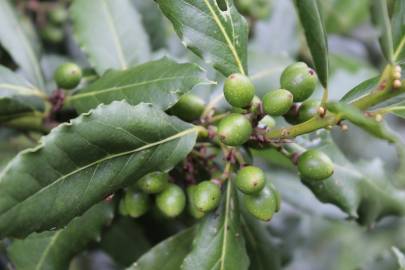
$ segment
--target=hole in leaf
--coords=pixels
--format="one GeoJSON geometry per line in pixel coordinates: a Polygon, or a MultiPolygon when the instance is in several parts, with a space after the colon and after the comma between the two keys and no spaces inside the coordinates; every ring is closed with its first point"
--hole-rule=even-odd
{"type": "Polygon", "coordinates": [[[228,7],[227,6],[226,0],[216,0],[218,7],[223,11],[227,11],[228,7]]]}

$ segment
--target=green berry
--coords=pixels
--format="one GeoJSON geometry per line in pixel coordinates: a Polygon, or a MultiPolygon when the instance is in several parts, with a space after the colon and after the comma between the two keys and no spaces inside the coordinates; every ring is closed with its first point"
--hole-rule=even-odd
{"type": "Polygon", "coordinates": [[[255,194],[262,190],[265,184],[265,177],[264,173],[260,168],[253,166],[248,166],[243,168],[238,172],[236,176],[235,183],[238,189],[240,189],[243,193],[248,194],[255,194]]]}
{"type": "Polygon", "coordinates": [[[276,121],[271,116],[267,115],[266,115],[259,121],[258,126],[258,127],[262,128],[271,129],[275,127],[276,125],[276,121]]]}
{"type": "Polygon", "coordinates": [[[175,217],[181,214],[185,207],[186,203],[186,197],[182,189],[178,186],[174,184],[170,184],[163,192],[159,193],[156,197],[156,205],[163,214],[168,217],[175,217]]]}
{"type": "Polygon", "coordinates": [[[48,17],[51,22],[55,24],[62,24],[67,20],[68,16],[66,9],[62,6],[59,5],[54,8],[48,13],[48,17]]]}
{"type": "Polygon", "coordinates": [[[42,28],[41,31],[41,37],[42,37],[44,41],[55,44],[59,43],[63,41],[64,35],[63,30],[56,26],[49,24],[42,28]]]}
{"type": "Polygon", "coordinates": [[[308,99],[300,105],[298,112],[298,122],[301,123],[306,121],[310,119],[316,115],[318,111],[320,105],[320,101],[311,99],[308,99]]]}
{"type": "Polygon", "coordinates": [[[199,219],[205,216],[205,212],[202,211],[197,208],[194,203],[195,192],[197,189],[197,185],[192,185],[188,187],[187,188],[188,204],[188,208],[189,214],[193,217],[197,219],[199,219]]]}
{"type": "Polygon", "coordinates": [[[82,76],[82,72],[80,67],[73,63],[66,63],[61,65],[60,65],[55,72],[54,77],[55,80],[58,86],[59,87],[65,89],[72,89],[76,87],[80,82],[82,76]]]}
{"type": "Polygon", "coordinates": [[[225,80],[224,87],[224,94],[225,98],[232,106],[242,108],[247,107],[251,102],[254,96],[255,92],[255,88],[253,84],[250,79],[246,76],[241,74],[236,73],[231,75],[225,80]]]}
{"type": "Polygon", "coordinates": [[[276,200],[276,207],[275,211],[278,212],[280,210],[281,206],[281,195],[280,193],[275,187],[272,183],[268,182],[268,184],[267,184],[272,191],[275,196],[276,200]]]}
{"type": "Polygon", "coordinates": [[[266,94],[263,98],[263,106],[265,113],[266,113],[273,116],[280,116],[288,112],[291,107],[293,103],[293,96],[288,90],[282,89],[277,89],[279,90],[272,91],[266,94]]]}
{"type": "Polygon", "coordinates": [[[244,204],[249,213],[250,213],[258,219],[264,221],[268,221],[271,219],[277,208],[277,199],[276,195],[269,186],[266,185],[258,194],[252,195],[244,195],[244,204]]]}
{"type": "Polygon", "coordinates": [[[325,179],[329,177],[333,174],[334,170],[334,166],[332,162],[328,156],[322,152],[314,149],[310,149],[298,157],[298,169],[303,179],[308,180],[320,181],[325,179]]]}
{"type": "Polygon", "coordinates": [[[243,144],[248,141],[253,130],[250,121],[244,116],[240,114],[232,113],[221,120],[218,126],[218,133],[221,140],[224,144],[231,146],[238,146],[243,144]]]}
{"type": "Polygon", "coordinates": [[[316,87],[317,81],[317,77],[314,71],[310,68],[303,62],[299,62],[288,66],[283,72],[280,79],[281,88],[289,90],[293,94],[294,98],[294,102],[300,102],[305,100],[310,97],[313,93],[316,87]]]}
{"type": "Polygon", "coordinates": [[[125,207],[127,214],[132,217],[135,218],[139,217],[146,213],[149,209],[150,203],[149,196],[146,194],[142,192],[138,191],[128,191],[125,195],[124,199],[125,207]]]}
{"type": "Polygon", "coordinates": [[[204,100],[197,96],[192,94],[187,94],[182,96],[176,104],[170,109],[170,113],[171,113],[186,121],[190,122],[199,119],[205,107],[205,103],[204,100]]]}
{"type": "Polygon", "coordinates": [[[148,194],[154,194],[162,192],[168,185],[169,183],[169,179],[167,174],[166,173],[158,172],[152,172],[139,179],[136,185],[139,189],[148,194]]]}
{"type": "Polygon", "coordinates": [[[291,107],[289,111],[285,114],[283,116],[285,120],[289,123],[293,125],[295,125],[299,123],[298,119],[298,115],[299,105],[300,104],[294,103],[291,107]]]}
{"type": "Polygon", "coordinates": [[[204,181],[198,184],[194,194],[194,204],[197,208],[199,210],[204,212],[208,212],[214,210],[219,204],[221,196],[221,191],[220,186],[210,181],[204,181]]]}

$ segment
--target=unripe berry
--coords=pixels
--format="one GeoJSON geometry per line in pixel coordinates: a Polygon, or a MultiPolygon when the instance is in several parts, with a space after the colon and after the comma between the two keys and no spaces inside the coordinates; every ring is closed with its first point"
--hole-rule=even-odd
{"type": "Polygon", "coordinates": [[[305,100],[310,97],[313,93],[316,87],[317,81],[317,77],[314,71],[310,68],[303,62],[299,62],[288,66],[283,72],[280,79],[281,88],[289,90],[293,94],[294,98],[294,102],[300,102],[305,100]]]}
{"type": "Polygon", "coordinates": [[[252,195],[244,195],[244,204],[249,213],[250,213],[258,219],[264,221],[269,221],[272,217],[276,210],[278,205],[277,200],[276,194],[273,192],[271,188],[266,185],[258,194],[252,195]]]}
{"type": "Polygon", "coordinates": [[[323,180],[331,176],[334,171],[334,167],[333,163],[327,155],[315,149],[310,149],[312,150],[308,150],[298,157],[298,169],[302,178],[306,180],[310,180],[319,181],[323,180]]]}
{"type": "Polygon", "coordinates": [[[247,141],[248,141],[253,130],[250,121],[244,116],[240,114],[232,113],[221,120],[218,126],[218,133],[221,140],[224,144],[231,146],[237,146],[241,145],[247,141]]]}
{"type": "Polygon", "coordinates": [[[175,217],[181,214],[185,207],[186,203],[186,197],[182,189],[178,186],[174,184],[170,184],[163,192],[159,193],[156,197],[156,205],[163,214],[168,217],[175,217]]]}
{"type": "Polygon", "coordinates": [[[197,185],[190,185],[192,186],[187,187],[188,205],[188,210],[190,215],[195,218],[198,219],[203,218],[201,217],[205,216],[205,212],[202,211],[197,208],[194,203],[195,192],[197,189],[197,185]]]}
{"type": "Polygon", "coordinates": [[[320,101],[311,99],[308,99],[300,105],[298,112],[298,122],[301,123],[306,121],[310,119],[315,116],[318,112],[320,105],[320,101]]]}
{"type": "Polygon", "coordinates": [[[182,96],[176,104],[170,109],[170,113],[171,113],[186,121],[193,121],[199,119],[201,115],[204,110],[205,104],[204,100],[197,96],[193,94],[187,94],[182,96]]]}
{"type": "Polygon", "coordinates": [[[55,72],[54,77],[55,81],[58,86],[59,87],[65,89],[72,89],[76,87],[80,82],[82,76],[82,72],[80,67],[73,63],[66,63],[61,65],[60,65],[55,72]]]}
{"type": "Polygon", "coordinates": [[[41,37],[42,37],[44,41],[55,44],[59,43],[63,40],[64,36],[63,30],[58,27],[57,27],[53,25],[49,24],[42,28],[41,31],[41,37]]]}
{"type": "Polygon", "coordinates": [[[236,176],[235,183],[238,189],[240,189],[243,193],[248,194],[255,194],[262,190],[265,184],[265,177],[264,173],[260,168],[253,166],[248,166],[243,168],[238,172],[236,176]]]}
{"type": "Polygon", "coordinates": [[[260,128],[265,128],[270,129],[276,126],[276,122],[275,121],[271,116],[267,115],[265,116],[259,121],[258,126],[260,128]]]}
{"type": "Polygon", "coordinates": [[[220,186],[210,181],[204,181],[198,184],[194,194],[194,204],[197,208],[199,210],[204,212],[208,212],[214,210],[219,204],[221,196],[221,191],[220,186]]]}
{"type": "Polygon", "coordinates": [[[128,191],[125,195],[124,199],[125,207],[127,214],[132,217],[135,218],[139,217],[146,213],[149,209],[150,203],[149,196],[146,194],[142,192],[138,191],[128,191]]]}
{"type": "Polygon", "coordinates": [[[263,98],[263,106],[265,113],[266,113],[272,116],[279,116],[283,115],[287,113],[291,107],[293,103],[293,96],[288,90],[282,89],[277,89],[279,90],[272,91],[266,94],[263,98]]]}
{"type": "Polygon", "coordinates": [[[144,176],[140,179],[137,182],[137,187],[144,192],[148,194],[154,194],[162,192],[168,185],[169,183],[168,175],[166,173],[158,172],[153,172],[144,176]]]}
{"type": "Polygon", "coordinates": [[[241,74],[236,73],[231,75],[225,80],[224,87],[224,95],[229,104],[235,107],[243,108],[248,106],[252,100],[254,96],[255,92],[255,88],[253,84],[250,79],[246,76],[241,74]]]}
{"type": "Polygon", "coordinates": [[[66,9],[62,6],[59,5],[54,8],[48,13],[48,17],[51,22],[55,24],[62,24],[67,20],[68,16],[66,9]]]}

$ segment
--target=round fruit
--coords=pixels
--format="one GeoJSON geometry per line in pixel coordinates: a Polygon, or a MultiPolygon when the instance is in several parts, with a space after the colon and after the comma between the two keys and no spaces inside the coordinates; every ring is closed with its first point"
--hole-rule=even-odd
{"type": "Polygon", "coordinates": [[[224,87],[224,94],[225,98],[232,106],[242,108],[247,107],[253,99],[255,92],[255,88],[253,84],[250,79],[246,76],[241,74],[236,73],[231,75],[225,80],[224,87]]]}
{"type": "Polygon", "coordinates": [[[134,218],[136,218],[141,216],[146,213],[149,209],[150,204],[149,197],[148,195],[142,192],[138,191],[131,191],[126,193],[124,198],[125,208],[128,215],[134,218]]]}
{"type": "Polygon", "coordinates": [[[314,71],[310,68],[303,62],[299,62],[288,66],[283,72],[280,79],[281,88],[289,90],[293,94],[294,98],[294,102],[300,102],[305,100],[310,97],[313,93],[316,87],[317,81],[317,77],[314,71]]]}
{"type": "Polygon", "coordinates": [[[188,210],[190,215],[195,218],[198,219],[202,218],[205,214],[206,213],[202,211],[197,208],[194,203],[195,192],[197,188],[197,185],[192,185],[188,187],[187,187],[188,205],[188,210]]]}
{"type": "Polygon", "coordinates": [[[49,24],[42,28],[41,31],[41,35],[44,40],[48,42],[56,44],[61,42],[62,41],[64,37],[64,33],[63,32],[60,28],[50,24],[49,24]]]}
{"type": "Polygon", "coordinates": [[[244,116],[240,114],[232,113],[221,120],[218,126],[218,133],[221,140],[224,144],[231,146],[238,146],[244,143],[249,139],[252,132],[252,126],[249,120],[244,116]]]}
{"type": "Polygon", "coordinates": [[[259,121],[258,126],[260,128],[265,128],[270,129],[276,126],[276,122],[271,116],[267,115],[266,115],[259,121]]]}
{"type": "Polygon", "coordinates": [[[198,184],[194,194],[194,204],[197,208],[199,210],[204,212],[208,212],[214,210],[219,204],[221,196],[221,191],[220,186],[210,181],[204,181],[198,184]]]}
{"type": "Polygon", "coordinates": [[[298,112],[298,122],[301,123],[306,121],[310,119],[316,115],[318,111],[319,105],[320,107],[320,103],[318,100],[308,99],[300,105],[298,112]]]}
{"type": "Polygon", "coordinates": [[[169,183],[168,175],[166,173],[158,172],[152,172],[139,179],[137,183],[137,187],[144,192],[148,194],[154,194],[162,192],[168,185],[169,183]]]}
{"type": "Polygon", "coordinates": [[[299,123],[298,118],[298,113],[299,107],[300,105],[296,103],[295,102],[287,113],[283,115],[284,119],[289,123],[293,125],[295,125],[299,123]]]}
{"type": "Polygon", "coordinates": [[[281,206],[281,195],[279,191],[277,190],[276,189],[272,183],[268,183],[269,186],[275,196],[276,200],[276,207],[275,211],[278,212],[280,210],[281,206]]]}
{"type": "Polygon", "coordinates": [[[72,89],[76,87],[80,82],[82,76],[82,72],[80,67],[73,63],[66,63],[61,65],[60,65],[55,72],[54,77],[55,80],[58,86],[59,87],[65,89],[72,89]]]}
{"type": "Polygon", "coordinates": [[[174,184],[169,184],[169,186],[162,192],[156,196],[156,205],[163,214],[168,217],[175,217],[181,214],[185,207],[186,203],[186,197],[182,189],[178,186],[174,184]]]}
{"type": "Polygon", "coordinates": [[[236,176],[235,183],[238,189],[240,189],[243,193],[248,194],[255,194],[262,190],[265,184],[265,177],[264,173],[260,168],[253,166],[248,166],[243,168],[238,172],[236,176]]]}
{"type": "Polygon", "coordinates": [[[313,180],[318,181],[323,180],[331,176],[334,171],[334,167],[332,162],[328,156],[322,152],[312,149],[307,151],[298,157],[298,169],[300,173],[302,178],[306,180],[313,180]]]}
{"type": "Polygon", "coordinates": [[[266,185],[258,194],[254,195],[244,195],[244,204],[249,213],[250,213],[258,219],[264,221],[268,221],[271,219],[277,208],[277,200],[276,196],[270,187],[266,185]]]}
{"type": "Polygon", "coordinates": [[[279,116],[287,113],[291,107],[293,103],[293,96],[288,90],[282,89],[277,89],[279,90],[272,91],[266,94],[263,98],[263,106],[265,113],[266,113],[273,116],[279,116]]]}
{"type": "Polygon", "coordinates": [[[55,24],[60,24],[64,23],[67,19],[68,18],[68,14],[66,10],[63,6],[59,6],[59,5],[54,8],[48,13],[48,17],[51,22],[55,24]]]}
{"type": "Polygon", "coordinates": [[[199,119],[201,115],[204,110],[205,104],[204,100],[197,96],[192,94],[186,94],[188,95],[183,95],[179,100],[170,110],[171,113],[186,121],[193,121],[199,119]]]}

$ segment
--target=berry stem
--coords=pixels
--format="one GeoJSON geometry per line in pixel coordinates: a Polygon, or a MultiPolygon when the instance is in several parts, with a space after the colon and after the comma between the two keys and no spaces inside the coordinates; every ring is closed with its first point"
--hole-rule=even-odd
{"type": "MultiPolygon", "coordinates": [[[[293,138],[303,134],[307,134],[319,129],[338,124],[342,119],[338,115],[328,112],[322,118],[318,115],[303,123],[289,127],[271,130],[265,134],[267,140],[270,140],[280,138],[293,138]]],[[[391,98],[399,95],[405,93],[405,81],[402,81],[402,87],[393,90],[391,76],[392,66],[387,66],[382,75],[378,88],[361,98],[351,103],[354,106],[361,110],[366,110],[366,109],[391,98]],[[381,84],[385,86],[381,90],[380,88],[381,84]]]]}

